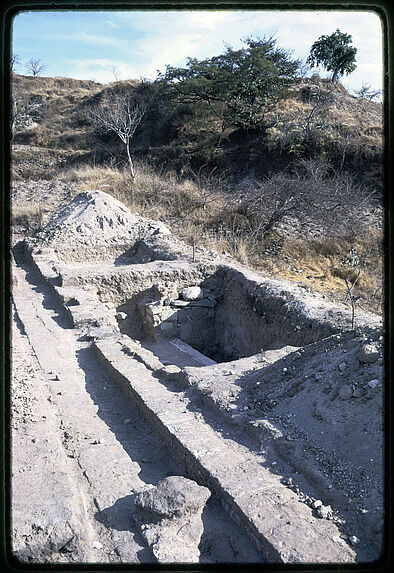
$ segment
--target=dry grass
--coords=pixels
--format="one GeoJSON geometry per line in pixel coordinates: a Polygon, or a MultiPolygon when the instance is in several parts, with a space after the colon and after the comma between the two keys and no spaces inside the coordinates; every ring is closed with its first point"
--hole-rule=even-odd
{"type": "Polygon", "coordinates": [[[45,210],[41,203],[37,203],[39,204],[16,208],[12,209],[12,223],[15,225],[19,225],[24,227],[29,230],[36,230],[42,228],[45,210]]]}
{"type": "Polygon", "coordinates": [[[242,263],[256,269],[303,284],[307,288],[316,289],[337,300],[344,301],[346,296],[345,277],[352,283],[361,267],[361,272],[354,293],[362,298],[360,302],[365,310],[380,312],[382,275],[382,239],[380,230],[372,229],[360,236],[336,237],[324,237],[305,239],[290,237],[283,238],[274,233],[264,242],[252,237],[242,225],[236,227],[235,209],[225,205],[225,195],[218,195],[213,203],[204,206],[198,185],[192,180],[179,178],[173,173],[159,173],[146,163],[139,163],[136,167],[136,178],[132,182],[128,169],[118,170],[113,168],[85,166],[64,172],[70,180],[80,182],[80,189],[101,189],[123,202],[133,211],[150,218],[159,219],[167,223],[175,234],[191,245],[202,246],[210,250],[229,253],[242,263]]]}
{"type": "Polygon", "coordinates": [[[382,258],[383,254],[381,232],[375,229],[371,229],[362,236],[323,238],[312,240],[290,239],[285,240],[282,252],[283,263],[279,271],[281,276],[303,283],[307,286],[318,290],[333,298],[345,301],[346,297],[346,279],[352,284],[358,278],[354,291],[355,295],[361,297],[360,304],[365,310],[380,312],[381,298],[381,290],[383,278],[382,271],[382,258]]]}
{"type": "Polygon", "coordinates": [[[288,98],[280,101],[279,105],[266,115],[266,119],[270,126],[267,133],[270,148],[289,148],[293,153],[297,153],[297,139],[308,129],[314,132],[316,139],[333,154],[335,147],[340,155],[345,149],[346,154],[357,155],[361,154],[374,156],[382,149],[383,139],[382,104],[351,95],[346,90],[339,82],[335,84],[317,77],[305,79],[293,87],[288,98]],[[310,89],[313,94],[319,92],[328,98],[325,104],[316,100],[303,101],[302,93],[305,88],[310,89]]]}

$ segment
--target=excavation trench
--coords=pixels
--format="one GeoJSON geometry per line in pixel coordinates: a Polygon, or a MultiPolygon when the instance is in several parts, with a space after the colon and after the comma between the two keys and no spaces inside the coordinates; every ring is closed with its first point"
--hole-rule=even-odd
{"type": "MultiPolygon", "coordinates": [[[[300,347],[326,337],[338,331],[338,327],[324,317],[315,316],[310,313],[304,303],[285,291],[281,292],[253,276],[249,278],[245,273],[229,266],[212,267],[200,265],[152,262],[119,267],[108,272],[108,268],[98,272],[96,264],[86,273],[78,273],[79,269],[70,265],[62,281],[63,286],[94,287],[98,300],[105,305],[113,306],[120,332],[149,345],[157,340],[166,341],[176,338],[217,363],[236,360],[267,350],[279,349],[286,346],[300,347]]],[[[69,308],[79,303],[72,296],[66,303],[69,308]]]]}
{"type": "MultiPolygon", "coordinates": [[[[62,308],[50,281],[43,281],[37,267],[16,248],[18,266],[14,273],[17,286],[14,298],[18,330],[23,332],[39,361],[45,380],[41,380],[40,401],[51,400],[57,414],[42,416],[51,421],[51,436],[37,438],[57,449],[56,458],[57,467],[46,477],[46,465],[40,474],[30,470],[27,475],[35,486],[29,511],[18,511],[27,487],[19,478],[14,480],[14,551],[19,560],[29,562],[65,562],[68,555],[73,561],[133,562],[148,563],[156,560],[144,543],[138,527],[133,521],[135,492],[156,485],[170,475],[182,476],[188,474],[183,461],[175,456],[170,446],[155,429],[155,423],[144,415],[144,410],[135,398],[124,401],[124,390],[118,380],[118,372],[105,369],[88,341],[79,341],[81,330],[71,328],[66,305],[79,306],[73,298],[62,308]],[[47,502],[47,492],[39,490],[39,484],[46,479],[50,489],[56,472],[60,475],[56,484],[61,496],[62,488],[70,490],[67,499],[55,498],[52,491],[47,502]],[[38,532],[25,548],[22,536],[32,536],[28,528],[38,532]],[[49,508],[47,515],[40,507],[39,495],[44,501],[49,508]],[[52,353],[46,353],[51,340],[54,347],[52,353]],[[67,513],[67,522],[62,523],[61,512],[67,513]],[[56,429],[56,418],[61,419],[61,427],[56,429]]],[[[208,501],[201,515],[203,530],[198,546],[200,563],[233,562],[265,562],[265,557],[213,496],[208,501]]],[[[33,446],[27,439],[22,452],[15,451],[15,457],[26,466],[35,454],[36,437],[33,446]]],[[[140,376],[149,376],[149,372],[140,364],[140,376]]]]}
{"type": "MultiPolygon", "coordinates": [[[[48,225],[41,239],[18,245],[14,250],[16,260],[33,266],[72,321],[76,339],[94,349],[101,368],[138,408],[147,424],[163,442],[183,474],[209,489],[223,506],[225,513],[248,537],[254,548],[248,559],[284,562],[354,562],[356,553],[347,545],[337,541],[339,533],[334,523],[316,518],[309,507],[299,503],[298,496],[281,482],[281,473],[272,471],[270,452],[252,451],[247,440],[234,438],[219,398],[215,397],[215,387],[236,393],[251,379],[254,371],[259,375],[265,364],[278,362],[301,347],[312,345],[342,331],[349,322],[349,312],[321,299],[317,300],[288,283],[263,278],[255,273],[203,255],[195,262],[185,246],[175,241],[163,227],[129,214],[123,206],[105,194],[96,191],[82,194],[58,213],[48,225]],[[195,400],[204,388],[210,379],[209,399],[195,400]],[[212,423],[201,409],[212,404],[212,423]],[[233,379],[228,378],[225,365],[230,363],[233,379]],[[190,384],[196,392],[188,392],[190,384]]],[[[201,545],[213,543],[206,534],[201,545]]],[[[262,422],[268,429],[267,421],[250,418],[250,422],[262,422]]],[[[242,425],[249,423],[242,415],[237,415],[242,425]]],[[[241,410],[241,397],[233,407],[241,410]]],[[[272,436],[266,441],[271,448],[272,436]]]]}

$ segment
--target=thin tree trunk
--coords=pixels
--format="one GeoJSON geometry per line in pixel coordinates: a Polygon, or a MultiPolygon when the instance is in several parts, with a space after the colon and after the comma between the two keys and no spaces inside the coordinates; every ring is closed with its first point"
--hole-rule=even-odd
{"type": "Polygon", "coordinates": [[[129,164],[130,166],[131,177],[134,179],[135,177],[134,167],[133,162],[130,151],[130,139],[128,138],[126,142],[126,146],[129,164]]]}
{"type": "Polygon", "coordinates": [[[12,104],[11,123],[11,137],[13,140],[15,130],[17,114],[18,113],[17,106],[16,98],[13,95],[12,98],[12,104]]]}

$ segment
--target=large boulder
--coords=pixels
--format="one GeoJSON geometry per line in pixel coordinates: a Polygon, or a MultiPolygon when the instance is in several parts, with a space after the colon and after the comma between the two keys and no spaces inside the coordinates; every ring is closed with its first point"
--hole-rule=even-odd
{"type": "Polygon", "coordinates": [[[136,509],[135,520],[145,540],[152,550],[154,556],[158,562],[169,563],[192,563],[199,562],[200,552],[198,547],[203,533],[202,511],[211,494],[209,489],[181,476],[171,476],[164,479],[156,486],[136,494],[134,501],[136,509]]]}

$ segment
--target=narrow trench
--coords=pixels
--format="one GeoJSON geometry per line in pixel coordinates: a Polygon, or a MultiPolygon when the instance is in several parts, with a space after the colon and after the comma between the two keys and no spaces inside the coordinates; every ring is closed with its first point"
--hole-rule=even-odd
{"type": "MultiPolygon", "coordinates": [[[[185,475],[173,459],[166,446],[161,443],[160,439],[151,429],[135,405],[125,400],[124,395],[102,372],[89,343],[80,342],[77,352],[78,365],[84,373],[86,390],[97,407],[97,414],[104,422],[109,431],[113,433],[132,461],[138,463],[141,469],[138,476],[145,484],[157,485],[160,480],[170,475],[185,475]]],[[[256,549],[254,545],[246,535],[233,521],[215,498],[211,496],[203,512],[204,532],[200,541],[201,563],[238,562],[263,562],[264,558],[256,549]]],[[[128,532],[136,536],[135,525],[131,522],[132,491],[130,494],[119,499],[111,506],[97,512],[93,518],[112,532],[112,537],[116,540],[116,532],[128,532]]],[[[35,291],[43,297],[44,307],[50,314],[52,319],[62,328],[70,329],[70,322],[61,304],[33,267],[27,263],[19,263],[27,273],[27,279],[35,291]]],[[[138,554],[138,558],[141,563],[153,562],[149,548],[144,548],[138,554]]],[[[74,335],[79,335],[77,330],[74,335]]]]}
{"type": "MultiPolygon", "coordinates": [[[[87,346],[78,350],[78,364],[85,374],[86,389],[98,408],[97,415],[102,419],[132,460],[141,466],[139,477],[145,484],[157,485],[163,478],[172,475],[180,475],[188,477],[182,469],[173,459],[171,453],[152,430],[135,405],[124,399],[124,394],[105,377],[99,369],[92,349],[87,346]]],[[[212,495],[208,501],[202,515],[204,526],[204,532],[200,542],[201,563],[240,562],[265,562],[264,558],[257,550],[246,534],[233,521],[227,514],[217,499],[212,495]]],[[[132,501],[132,495],[118,500],[114,505],[97,514],[96,519],[105,525],[115,529],[133,528],[130,518],[132,501]]],[[[144,553],[140,558],[146,558],[148,554],[144,553]]]]}

